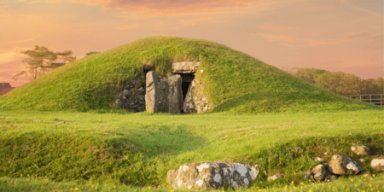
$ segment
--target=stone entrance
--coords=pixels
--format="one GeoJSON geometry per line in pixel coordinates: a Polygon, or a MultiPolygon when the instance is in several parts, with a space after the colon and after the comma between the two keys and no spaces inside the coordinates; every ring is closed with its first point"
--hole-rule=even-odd
{"type": "Polygon", "coordinates": [[[146,110],[145,111],[153,113],[156,112],[162,112],[174,114],[199,113],[209,112],[210,106],[208,100],[203,93],[203,85],[199,78],[195,78],[199,62],[177,62],[172,64],[172,74],[167,77],[159,77],[153,67],[148,67],[147,64],[144,68],[145,78],[140,83],[138,79],[133,80],[137,85],[129,87],[139,87],[136,95],[134,95],[128,98],[124,93],[133,92],[132,90],[124,90],[122,94],[124,96],[118,99],[116,104],[125,108],[129,111],[137,112],[146,110]]]}

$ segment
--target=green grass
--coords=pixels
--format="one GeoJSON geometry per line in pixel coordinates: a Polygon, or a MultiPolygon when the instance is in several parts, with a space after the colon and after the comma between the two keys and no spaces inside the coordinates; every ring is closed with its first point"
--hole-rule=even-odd
{"type": "MultiPolygon", "coordinates": [[[[2,177],[0,180],[0,191],[15,192],[32,192],[30,191],[43,192],[53,191],[60,192],[74,192],[78,191],[91,192],[98,191],[102,192],[117,191],[136,191],[140,192],[165,191],[169,191],[171,190],[151,187],[140,188],[110,183],[101,183],[88,182],[84,183],[72,182],[54,182],[47,179],[13,178],[2,177]]],[[[288,185],[281,187],[273,187],[261,189],[255,187],[251,189],[242,191],[274,192],[282,192],[280,191],[289,192],[341,192],[339,191],[348,192],[360,191],[371,192],[377,192],[384,191],[384,174],[371,177],[357,177],[343,178],[332,182],[322,183],[308,183],[306,184],[302,183],[298,185],[288,185]]]]}
{"type": "Polygon", "coordinates": [[[103,182],[105,183],[87,182],[68,182],[70,181],[62,182],[55,182],[48,179],[34,178],[16,178],[0,177],[0,191],[9,192],[53,192],[51,191],[60,192],[93,192],[98,191],[103,192],[118,191],[141,192],[145,192],[168,191],[165,189],[159,189],[152,187],[141,187],[143,188],[134,187],[113,183],[103,182]]]}
{"type": "MultiPolygon", "coordinates": [[[[161,114],[127,114],[63,112],[40,112],[8,111],[0,112],[0,176],[12,177],[45,178],[57,182],[73,182],[114,183],[119,185],[166,188],[165,177],[167,170],[175,168],[184,163],[211,161],[233,161],[260,164],[267,175],[283,171],[285,178],[276,182],[266,182],[266,175],[261,175],[255,183],[253,188],[280,187],[292,183],[307,183],[303,176],[303,172],[316,164],[314,158],[318,156],[328,159],[332,153],[342,153],[356,158],[349,149],[352,144],[366,144],[377,154],[384,154],[384,136],[383,111],[377,110],[352,111],[304,113],[278,113],[251,115],[232,115],[228,113],[222,113],[199,115],[182,115],[176,116],[161,114]]],[[[364,165],[364,170],[369,170],[369,157],[364,165]]]]}
{"type": "Polygon", "coordinates": [[[245,113],[291,111],[327,111],[368,109],[373,107],[340,97],[313,86],[261,61],[222,45],[202,40],[178,38],[174,37],[158,37],[140,40],[108,51],[100,54],[96,54],[74,62],[54,71],[38,80],[10,92],[4,96],[0,96],[0,109],[57,110],[87,111],[92,110],[105,111],[116,110],[114,102],[119,92],[123,90],[123,86],[137,75],[144,78],[142,65],[150,63],[155,65],[157,73],[163,76],[170,74],[171,68],[170,63],[176,61],[190,61],[197,60],[202,62],[195,77],[201,79],[205,87],[205,93],[214,107],[213,111],[229,111],[245,113]],[[200,74],[201,69],[205,72],[200,74]]]}
{"type": "MultiPolygon", "coordinates": [[[[90,56],[60,68],[41,78],[0,97],[0,191],[23,191],[31,189],[37,191],[135,191],[169,190],[165,180],[166,172],[183,164],[210,161],[240,162],[261,165],[262,173],[250,190],[300,190],[328,190],[332,184],[314,184],[304,179],[303,173],[317,163],[314,159],[318,156],[329,159],[332,153],[341,153],[357,158],[350,150],[351,144],[365,144],[376,154],[384,154],[384,113],[380,108],[343,98],[299,80],[284,72],[249,56],[219,44],[201,40],[166,37],[160,37],[141,40],[103,53],[90,56]],[[146,113],[130,114],[118,109],[113,105],[116,97],[125,84],[137,76],[144,77],[143,65],[150,63],[155,65],[157,73],[163,76],[170,74],[172,61],[201,61],[196,77],[204,83],[204,91],[212,104],[214,113],[189,115],[150,114],[146,113]],[[267,181],[267,175],[283,172],[284,178],[274,182],[267,181]]],[[[342,179],[334,183],[340,188],[350,187],[348,180],[342,179]]],[[[360,189],[371,190],[370,185],[363,185],[367,178],[359,178],[360,189]]],[[[382,184],[380,175],[371,182],[376,188],[382,184]]],[[[369,170],[369,156],[363,164],[364,170],[369,170]]]]}
{"type": "MultiPolygon", "coordinates": [[[[382,173],[381,175],[370,177],[372,176],[364,177],[359,177],[341,178],[335,181],[323,183],[316,183],[306,184],[302,183],[298,185],[289,185],[282,187],[273,187],[265,189],[256,190],[262,192],[282,192],[280,191],[289,192],[325,192],[323,191],[330,192],[341,192],[339,191],[348,192],[379,192],[384,191],[384,176],[382,173]]],[[[256,191],[251,189],[249,190],[243,190],[246,191],[256,191]]]]}

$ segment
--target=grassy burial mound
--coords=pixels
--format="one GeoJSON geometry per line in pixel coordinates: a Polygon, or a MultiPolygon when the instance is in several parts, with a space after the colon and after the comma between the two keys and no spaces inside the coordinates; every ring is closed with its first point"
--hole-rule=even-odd
{"type": "MultiPolygon", "coordinates": [[[[216,43],[200,40],[169,37],[159,37],[140,40],[102,53],[90,56],[67,65],[39,79],[0,97],[0,109],[55,110],[73,110],[78,111],[101,110],[113,110],[121,107],[126,108],[130,111],[145,111],[144,96],[146,85],[147,71],[155,71],[161,87],[161,79],[174,74],[172,64],[193,62],[198,63],[192,77],[196,82],[196,90],[204,95],[204,99],[209,106],[204,111],[264,112],[289,111],[321,111],[345,109],[356,109],[369,108],[369,106],[336,96],[328,92],[308,84],[276,68],[262,62],[245,54],[216,43]]],[[[182,88],[184,99],[188,97],[186,91],[191,85],[186,81],[190,76],[182,74],[182,88]]]]}

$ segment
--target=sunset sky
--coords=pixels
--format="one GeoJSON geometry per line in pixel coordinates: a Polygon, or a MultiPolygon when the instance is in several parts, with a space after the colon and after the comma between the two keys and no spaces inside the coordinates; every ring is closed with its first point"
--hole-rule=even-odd
{"type": "Polygon", "coordinates": [[[159,36],[176,36],[207,39],[221,43],[249,54],[268,63],[290,72],[301,67],[310,67],[352,73],[364,78],[375,78],[384,75],[383,52],[383,0],[0,0],[0,82],[11,82],[15,87],[24,83],[29,79],[10,80],[12,76],[24,68],[20,51],[32,48],[36,45],[42,45],[56,51],[71,50],[80,58],[86,53],[92,51],[102,51],[146,37],[159,36]]]}

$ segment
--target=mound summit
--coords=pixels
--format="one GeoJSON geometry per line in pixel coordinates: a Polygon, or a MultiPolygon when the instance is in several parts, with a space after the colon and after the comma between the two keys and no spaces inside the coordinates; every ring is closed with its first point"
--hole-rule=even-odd
{"type": "Polygon", "coordinates": [[[89,56],[60,68],[35,81],[14,90],[5,95],[0,97],[0,109],[53,110],[73,110],[77,111],[125,109],[134,112],[144,111],[157,112],[183,113],[221,111],[247,112],[308,111],[322,111],[346,109],[358,109],[369,108],[369,105],[363,104],[337,96],[329,92],[313,86],[261,61],[217,43],[201,40],[172,37],[154,37],[140,40],[102,53],[89,56]]]}

